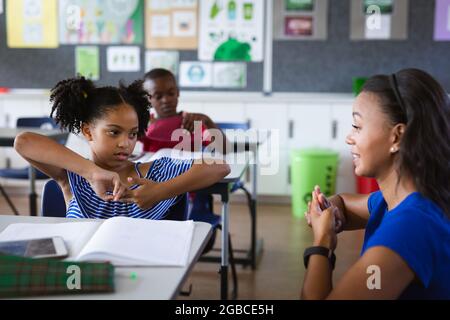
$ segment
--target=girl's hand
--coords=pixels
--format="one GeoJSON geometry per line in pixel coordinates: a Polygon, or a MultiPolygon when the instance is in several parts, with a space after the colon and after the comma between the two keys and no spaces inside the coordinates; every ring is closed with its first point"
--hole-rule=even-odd
{"type": "Polygon", "coordinates": [[[93,189],[100,198],[106,201],[112,201],[110,200],[118,201],[127,188],[127,186],[121,182],[119,175],[115,172],[109,171],[98,167],[98,168],[94,170],[89,178],[87,179],[93,189]]]}
{"type": "Polygon", "coordinates": [[[151,180],[143,178],[136,178],[128,177],[127,181],[130,186],[137,184],[139,187],[133,190],[127,190],[119,201],[130,203],[136,203],[141,209],[145,210],[150,208],[160,201],[157,195],[156,189],[159,184],[151,180]]]}
{"type": "Polygon", "coordinates": [[[333,212],[335,215],[336,228],[334,232],[339,233],[343,231],[346,220],[344,215],[339,208],[333,205],[321,191],[319,186],[315,186],[314,191],[317,197],[321,210],[324,210],[328,208],[333,207],[333,212]]]}
{"type": "Polygon", "coordinates": [[[337,207],[333,206],[329,207],[324,210],[321,209],[318,197],[313,190],[312,195],[313,198],[309,205],[308,211],[306,215],[308,222],[308,224],[312,227],[314,236],[314,245],[327,247],[333,250],[336,248],[337,243],[337,239],[335,229],[335,218],[337,207]]]}

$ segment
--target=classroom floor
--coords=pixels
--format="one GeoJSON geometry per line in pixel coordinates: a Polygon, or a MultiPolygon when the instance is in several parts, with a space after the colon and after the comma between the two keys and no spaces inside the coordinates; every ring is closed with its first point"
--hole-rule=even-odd
{"type": "MultiPolygon", "coordinates": [[[[312,244],[312,234],[304,219],[293,218],[289,205],[275,205],[259,204],[258,209],[258,237],[263,238],[264,244],[263,252],[256,270],[237,265],[237,272],[239,284],[238,299],[299,299],[299,292],[303,282],[304,272],[302,257],[304,249],[312,244]]],[[[220,299],[219,264],[198,262],[182,288],[185,292],[192,283],[192,291],[190,297],[179,296],[179,299],[220,299]]],[[[336,269],[333,276],[335,283],[355,261],[358,257],[363,238],[363,231],[352,231],[340,234],[338,240],[336,269]]],[[[244,249],[250,246],[250,222],[248,210],[245,204],[233,202],[232,198],[230,209],[230,229],[233,247],[237,249],[244,249]]],[[[12,199],[21,213],[25,215],[28,210],[28,201],[26,196],[13,196],[12,199]]],[[[0,196],[0,214],[12,214],[3,197],[0,196]]],[[[220,231],[217,237],[215,246],[220,248],[220,231]]],[[[220,212],[220,205],[216,203],[216,212],[220,212]]]]}

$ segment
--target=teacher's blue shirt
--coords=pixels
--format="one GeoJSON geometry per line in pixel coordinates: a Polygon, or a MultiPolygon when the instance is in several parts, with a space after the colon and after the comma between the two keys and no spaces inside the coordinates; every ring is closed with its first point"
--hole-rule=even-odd
{"type": "Polygon", "coordinates": [[[450,219],[444,214],[443,210],[434,203],[417,192],[412,193],[393,209],[388,211],[386,202],[380,190],[371,194],[368,201],[368,207],[370,214],[367,226],[361,256],[371,247],[382,246],[386,247],[397,253],[408,265],[420,282],[415,281],[408,286],[399,298],[404,299],[450,299],[450,219]]]}

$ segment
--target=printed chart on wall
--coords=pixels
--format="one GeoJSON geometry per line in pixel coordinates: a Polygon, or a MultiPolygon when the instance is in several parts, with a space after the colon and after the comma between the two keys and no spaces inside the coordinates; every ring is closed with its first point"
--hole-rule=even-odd
{"type": "Polygon", "coordinates": [[[169,70],[176,76],[178,75],[179,57],[179,51],[154,50],[147,50],[145,54],[145,73],[155,68],[161,68],[169,70]]]}
{"type": "Polygon", "coordinates": [[[143,23],[144,0],[130,0],[126,1],[120,0],[59,0],[59,36],[61,44],[143,44],[143,23]]]}
{"type": "Polygon", "coordinates": [[[179,82],[181,87],[212,87],[212,63],[208,62],[189,61],[185,61],[180,63],[180,73],[179,82]]]}
{"type": "Polygon", "coordinates": [[[200,3],[200,13],[199,56],[199,60],[210,61],[216,60],[221,61],[246,61],[261,62],[263,59],[263,43],[264,1],[258,0],[202,0],[200,3]]]}
{"type": "Polygon", "coordinates": [[[274,1],[274,38],[280,40],[327,40],[328,18],[328,0],[284,0],[282,1],[274,1]]]}
{"type": "Polygon", "coordinates": [[[146,20],[146,48],[151,49],[197,49],[197,10],[198,12],[197,0],[147,0],[145,12],[146,20]]]}
{"type": "Polygon", "coordinates": [[[96,46],[77,46],[75,49],[75,63],[76,75],[80,75],[95,81],[99,80],[100,76],[100,65],[99,48],[96,46]]]}
{"type": "Polygon", "coordinates": [[[350,36],[351,40],[406,40],[408,36],[408,0],[352,0],[351,5],[351,32],[350,36]]]}
{"type": "Polygon", "coordinates": [[[58,47],[57,30],[56,0],[8,0],[6,4],[6,11],[7,43],[10,48],[54,48],[58,47]]]}
{"type": "Polygon", "coordinates": [[[140,71],[140,46],[113,46],[107,48],[107,70],[110,72],[136,72],[140,71]]]}
{"type": "Polygon", "coordinates": [[[240,62],[215,62],[213,65],[213,87],[218,88],[233,88],[238,89],[245,88],[247,79],[246,63],[240,62]]]}
{"type": "Polygon", "coordinates": [[[435,9],[435,18],[434,39],[436,41],[450,41],[450,0],[436,0],[435,9]]]}

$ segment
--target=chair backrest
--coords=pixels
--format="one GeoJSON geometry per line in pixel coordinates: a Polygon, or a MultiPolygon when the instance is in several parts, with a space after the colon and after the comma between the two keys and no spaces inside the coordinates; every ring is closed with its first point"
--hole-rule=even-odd
{"type": "Polygon", "coordinates": [[[43,190],[41,208],[42,216],[49,217],[66,217],[66,204],[64,198],[63,192],[58,184],[55,180],[50,180],[46,182],[43,190]]]}
{"type": "Polygon", "coordinates": [[[239,129],[246,130],[250,129],[250,124],[247,120],[247,122],[238,123],[224,122],[219,122],[215,124],[221,129],[225,129],[223,130],[230,129],[239,129]]]}
{"type": "Polygon", "coordinates": [[[16,124],[17,127],[28,127],[41,128],[45,128],[52,129],[57,128],[57,126],[53,118],[49,117],[25,117],[21,118],[18,118],[16,124]]]}
{"type": "MultiPolygon", "coordinates": [[[[49,117],[23,117],[17,119],[16,126],[19,127],[42,128],[40,129],[54,129],[58,128],[58,126],[53,118],[49,117]]],[[[67,143],[68,135],[64,138],[57,141],[61,144],[64,145],[67,143]]]]}
{"type": "Polygon", "coordinates": [[[171,220],[184,221],[189,219],[189,213],[190,209],[189,204],[189,198],[187,193],[181,195],[176,204],[171,207],[168,211],[168,213],[165,218],[164,220],[171,220]]]}

